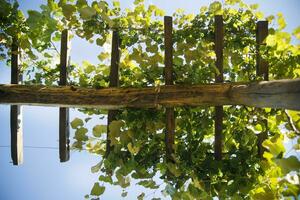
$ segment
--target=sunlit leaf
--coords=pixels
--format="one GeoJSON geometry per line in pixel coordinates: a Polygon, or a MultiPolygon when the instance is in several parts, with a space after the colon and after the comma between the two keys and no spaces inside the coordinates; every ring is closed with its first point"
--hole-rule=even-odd
{"type": "Polygon", "coordinates": [[[91,191],[91,195],[98,196],[99,196],[104,193],[105,189],[105,187],[104,186],[100,186],[98,182],[96,182],[93,187],[91,191]]]}

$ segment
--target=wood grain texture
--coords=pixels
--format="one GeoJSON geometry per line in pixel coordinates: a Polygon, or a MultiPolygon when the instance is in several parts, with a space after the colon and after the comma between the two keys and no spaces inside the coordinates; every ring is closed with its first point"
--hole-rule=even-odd
{"type": "Polygon", "coordinates": [[[269,80],[269,76],[268,63],[264,60],[260,54],[260,47],[263,45],[265,45],[265,40],[268,35],[268,21],[258,21],[256,27],[256,40],[257,46],[256,64],[256,72],[257,76],[263,76],[265,81],[269,80]]]}
{"type": "MultiPolygon", "coordinates": [[[[218,83],[222,83],[223,81],[223,44],[224,34],[223,21],[223,17],[222,15],[219,15],[215,16],[215,44],[216,62],[216,66],[219,72],[220,73],[216,73],[215,78],[215,82],[218,83]]],[[[216,106],[215,109],[215,134],[214,151],[215,159],[217,160],[221,160],[222,158],[222,141],[223,135],[222,137],[223,123],[223,107],[221,106],[216,106]]]]}
{"type": "MultiPolygon", "coordinates": [[[[265,40],[268,35],[268,21],[258,21],[256,25],[256,41],[257,45],[256,64],[256,75],[258,76],[262,76],[265,81],[269,81],[269,67],[268,62],[263,59],[261,55],[259,50],[262,45],[265,45],[265,40]]],[[[263,117],[261,116],[257,116],[260,118],[259,120],[262,120],[265,127],[265,131],[261,132],[258,136],[257,144],[258,150],[258,157],[263,158],[264,151],[266,150],[262,145],[264,141],[268,138],[268,123],[267,119],[260,119],[263,117]]]]}
{"type": "MultiPolygon", "coordinates": [[[[69,134],[70,136],[69,129],[69,109],[67,108],[61,108],[63,107],[59,108],[59,152],[60,162],[65,162],[69,160],[70,158],[70,144],[69,134]]],[[[63,86],[67,85],[67,73],[68,53],[68,30],[64,30],[62,31],[61,40],[60,61],[60,76],[59,85],[63,86]]]]}
{"type": "Polygon", "coordinates": [[[165,84],[168,85],[173,85],[173,53],[172,30],[172,17],[168,16],[165,16],[164,19],[164,39],[165,53],[165,57],[164,61],[165,65],[164,71],[165,79],[165,84]]]}
{"type": "Polygon", "coordinates": [[[169,85],[157,87],[133,88],[108,88],[98,89],[69,86],[54,86],[32,85],[16,85],[12,84],[4,85],[0,85],[0,104],[15,104],[46,106],[77,107],[110,109],[131,108],[153,108],[163,106],[207,106],[230,105],[245,105],[255,107],[260,107],[281,108],[295,110],[300,110],[300,79],[288,80],[288,79],[283,80],[254,82],[252,83],[227,83],[195,85],[169,85]]]}
{"type": "MultiPolygon", "coordinates": [[[[13,164],[14,165],[19,165],[23,163],[23,139],[22,122],[22,118],[21,107],[18,105],[12,105],[10,108],[10,118],[11,140],[11,156],[13,164]]],[[[14,84],[19,84],[20,80],[19,61],[19,53],[18,40],[15,38],[13,38],[12,46],[11,63],[11,83],[14,84]]]]}
{"type": "MultiPolygon", "coordinates": [[[[117,31],[113,31],[112,41],[111,60],[111,64],[109,80],[109,86],[112,87],[118,87],[119,85],[119,68],[120,56],[120,52],[119,48],[120,44],[119,32],[117,31]]],[[[109,138],[109,126],[112,121],[116,120],[117,110],[110,110],[108,111],[107,124],[107,131],[106,150],[106,157],[108,156],[110,152],[113,147],[111,146],[111,142],[109,138]]]]}
{"type": "MultiPolygon", "coordinates": [[[[164,60],[165,66],[164,70],[165,80],[165,84],[168,85],[173,85],[173,45],[172,36],[173,38],[172,31],[173,27],[172,22],[172,17],[168,16],[164,16],[164,34],[165,56],[164,60]]],[[[167,108],[166,109],[166,131],[165,136],[166,154],[166,158],[168,162],[174,162],[174,160],[172,156],[173,153],[174,155],[174,151],[173,144],[174,146],[175,128],[175,120],[174,109],[173,107],[169,107],[167,108]]]]}

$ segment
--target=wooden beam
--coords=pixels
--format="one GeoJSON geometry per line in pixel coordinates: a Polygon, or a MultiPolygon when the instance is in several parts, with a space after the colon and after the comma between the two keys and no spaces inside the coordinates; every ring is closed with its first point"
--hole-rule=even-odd
{"type": "MultiPolygon", "coordinates": [[[[164,16],[164,36],[165,56],[165,60],[164,58],[165,66],[164,72],[165,78],[165,84],[168,85],[173,85],[173,53],[172,28],[173,30],[172,23],[172,17],[168,16],[164,16]]],[[[175,122],[174,107],[167,107],[166,110],[166,131],[165,136],[166,154],[166,158],[167,162],[174,162],[174,160],[172,156],[173,153],[174,155],[174,150],[173,145],[174,147],[175,126],[175,122]]]]}
{"type": "MultiPolygon", "coordinates": [[[[223,42],[224,34],[223,23],[223,19],[222,15],[219,15],[215,16],[215,44],[216,62],[216,66],[218,70],[218,73],[216,73],[215,78],[215,82],[218,83],[222,83],[223,81],[223,42]]],[[[217,160],[221,160],[222,158],[222,140],[223,120],[223,107],[221,106],[216,106],[215,109],[215,136],[214,151],[215,159],[217,160]]]]}
{"type": "MultiPolygon", "coordinates": [[[[65,162],[69,160],[70,158],[70,144],[69,134],[70,136],[69,129],[69,108],[64,107],[60,107],[59,110],[59,152],[60,162],[65,162]]],[[[68,30],[64,30],[62,31],[61,40],[60,61],[60,75],[59,86],[63,86],[67,85],[67,73],[68,53],[68,30]]]]}
{"type": "Polygon", "coordinates": [[[1,104],[49,106],[72,107],[78,107],[108,109],[133,108],[153,108],[161,106],[208,106],[231,105],[244,105],[254,107],[262,107],[279,108],[295,110],[300,110],[300,106],[299,102],[300,96],[300,79],[289,80],[289,79],[284,80],[255,82],[251,83],[225,83],[213,84],[191,85],[186,86],[182,85],[169,85],[157,87],[133,88],[107,88],[99,89],[70,86],[55,86],[33,85],[0,85],[0,102],[1,104]]]}
{"type": "MultiPolygon", "coordinates": [[[[260,47],[265,44],[265,40],[268,35],[268,21],[258,21],[256,25],[256,34],[257,52],[256,57],[257,61],[256,66],[256,75],[258,76],[262,76],[265,81],[269,81],[269,70],[268,63],[266,60],[262,59],[262,57],[260,53],[260,47]]],[[[262,145],[264,141],[268,138],[268,123],[267,119],[259,119],[263,121],[264,126],[266,129],[258,135],[258,145],[257,143],[258,151],[258,157],[263,158],[264,151],[266,150],[262,145]]],[[[261,115],[257,117],[261,118],[261,115]]]]}
{"type": "MultiPolygon", "coordinates": [[[[23,139],[22,124],[22,120],[21,107],[18,105],[12,105],[10,109],[10,117],[11,139],[11,156],[13,163],[13,165],[19,165],[23,163],[23,139]]],[[[12,46],[11,63],[11,83],[13,84],[17,84],[20,82],[19,63],[19,51],[18,42],[16,38],[13,38],[12,46]]]]}
{"type": "MultiPolygon", "coordinates": [[[[119,41],[120,43],[119,35],[118,31],[113,31],[112,42],[111,60],[111,64],[109,80],[109,86],[112,87],[118,87],[119,85],[119,64],[120,60],[119,41]]],[[[110,110],[108,111],[107,124],[107,132],[106,151],[106,156],[108,156],[111,150],[111,142],[109,138],[109,126],[112,121],[116,120],[117,112],[118,114],[117,110],[110,110]]]]}

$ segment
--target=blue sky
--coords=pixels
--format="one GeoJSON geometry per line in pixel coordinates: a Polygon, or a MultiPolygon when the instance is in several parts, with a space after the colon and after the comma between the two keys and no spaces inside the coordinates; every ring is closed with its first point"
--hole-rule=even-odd
{"type": "MultiPolygon", "coordinates": [[[[59,163],[58,149],[43,149],[29,148],[30,146],[47,147],[58,147],[58,108],[38,107],[23,106],[23,113],[24,155],[24,164],[16,167],[12,165],[10,157],[10,148],[0,147],[0,200],[59,200],[73,200],[82,199],[85,194],[89,193],[93,184],[97,179],[97,175],[90,173],[90,167],[99,162],[99,157],[83,152],[72,152],[70,161],[66,163],[59,163]]],[[[245,3],[259,3],[261,12],[262,11],[267,15],[282,12],[286,18],[287,26],[286,31],[290,32],[299,25],[300,13],[300,0],[246,0],[245,3]]],[[[177,8],[182,8],[191,13],[198,13],[199,8],[203,5],[207,5],[213,1],[205,0],[157,0],[145,1],[149,3],[152,3],[165,10],[168,15],[172,14],[177,8]]],[[[72,43],[71,57],[73,62],[79,63],[83,60],[88,60],[92,63],[97,63],[97,57],[98,47],[92,45],[76,38],[72,43]]],[[[0,146],[10,145],[9,106],[5,105],[0,105],[0,146]]],[[[24,12],[29,9],[38,9],[39,4],[47,2],[45,0],[20,0],[20,7],[24,12]]],[[[0,83],[10,83],[10,70],[4,63],[0,63],[0,83]]],[[[106,190],[103,199],[121,199],[120,195],[121,190],[111,187],[106,190]]],[[[134,199],[141,191],[141,187],[132,187],[126,199],[134,199]]],[[[126,0],[121,0],[122,7],[127,7],[132,5],[132,1],[126,0]]],[[[72,119],[76,116],[83,116],[72,108],[70,119],[72,119]]],[[[99,121],[95,115],[93,123],[105,123],[105,121],[99,121]]],[[[71,137],[75,134],[72,132],[71,137]]]]}

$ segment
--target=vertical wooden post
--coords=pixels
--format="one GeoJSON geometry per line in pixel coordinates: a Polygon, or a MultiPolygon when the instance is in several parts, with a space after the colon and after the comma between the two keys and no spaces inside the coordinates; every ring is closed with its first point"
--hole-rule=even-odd
{"type": "MultiPolygon", "coordinates": [[[[215,44],[216,62],[216,66],[219,72],[218,75],[216,72],[215,79],[215,83],[219,83],[223,82],[223,40],[224,34],[223,23],[223,19],[222,15],[218,15],[216,16],[215,17],[215,44]]],[[[222,158],[222,139],[223,119],[223,107],[221,106],[216,106],[215,109],[215,141],[214,145],[215,159],[217,160],[221,160],[222,158]]]]}
{"type": "MultiPolygon", "coordinates": [[[[70,151],[69,142],[70,144],[69,135],[69,108],[61,107],[59,109],[59,152],[60,162],[65,162],[69,160],[70,156],[70,151]]],[[[62,33],[61,38],[61,42],[60,63],[60,78],[59,85],[63,86],[67,85],[67,74],[68,54],[68,30],[63,30],[62,33]]]]}
{"type": "MultiPolygon", "coordinates": [[[[258,76],[262,76],[265,81],[269,81],[269,73],[268,64],[266,60],[262,59],[261,55],[260,54],[260,47],[261,45],[265,45],[265,40],[268,35],[268,21],[258,21],[256,25],[256,39],[257,47],[256,62],[257,60],[256,67],[256,75],[258,76]]],[[[262,145],[263,141],[268,138],[268,124],[267,119],[263,119],[263,123],[266,128],[266,130],[262,132],[258,135],[258,156],[263,159],[263,156],[265,149],[262,145]]]]}
{"type": "Polygon", "coordinates": [[[265,40],[268,35],[268,21],[258,21],[256,27],[256,34],[257,50],[257,54],[256,72],[257,76],[263,76],[264,80],[267,81],[268,81],[269,78],[268,77],[269,72],[268,69],[268,62],[263,59],[262,58],[259,51],[261,45],[265,45],[265,40]]]}
{"type": "MultiPolygon", "coordinates": [[[[11,156],[13,163],[13,165],[19,165],[23,163],[23,138],[22,125],[22,121],[21,106],[16,105],[12,105],[10,109],[10,117],[11,139],[11,156]]],[[[19,84],[20,80],[19,65],[19,53],[18,40],[14,37],[12,43],[11,65],[11,84],[19,84]]]]}
{"type": "MultiPolygon", "coordinates": [[[[119,68],[120,56],[120,52],[119,48],[120,44],[119,34],[117,30],[115,30],[114,32],[113,30],[112,42],[111,61],[111,66],[109,80],[109,87],[118,87],[119,85],[119,68]]],[[[111,142],[109,138],[109,126],[112,121],[116,120],[117,110],[110,110],[108,111],[107,128],[107,133],[106,152],[106,157],[108,156],[111,150],[111,142]]]]}
{"type": "MultiPolygon", "coordinates": [[[[173,52],[172,31],[172,17],[168,16],[164,16],[164,35],[165,57],[165,68],[164,72],[165,78],[165,84],[168,85],[173,85],[173,52]]],[[[175,128],[175,124],[174,107],[167,107],[166,110],[166,133],[165,137],[166,151],[166,156],[167,162],[174,162],[172,155],[174,152],[174,147],[173,149],[174,142],[175,128]]]]}

